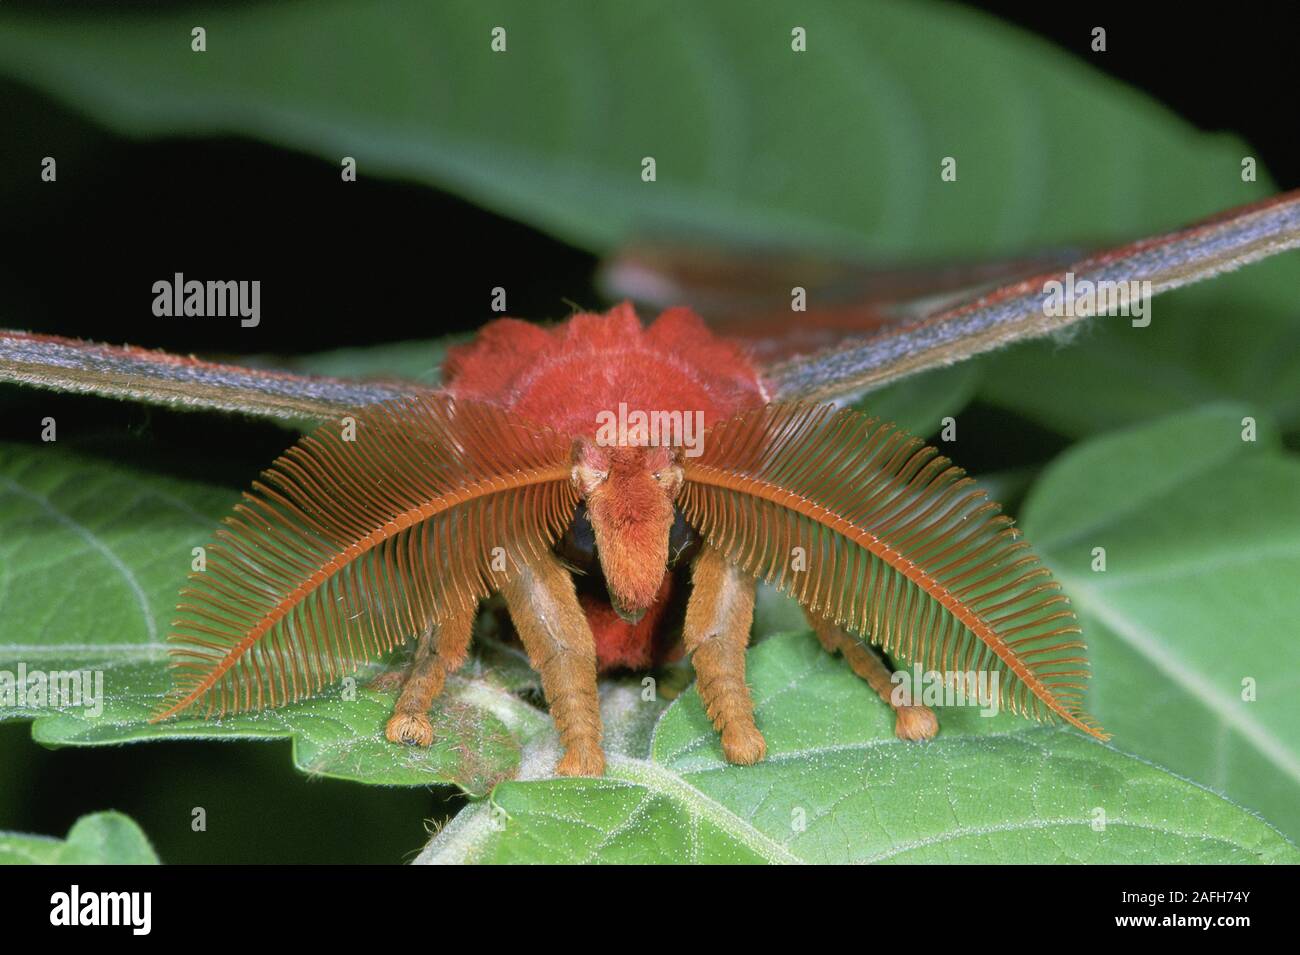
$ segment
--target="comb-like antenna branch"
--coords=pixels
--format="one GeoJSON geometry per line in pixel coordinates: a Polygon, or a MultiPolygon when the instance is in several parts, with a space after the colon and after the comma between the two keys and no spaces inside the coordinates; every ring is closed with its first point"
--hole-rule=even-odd
{"type": "Polygon", "coordinates": [[[571,521],[578,497],[569,476],[569,441],[547,430],[532,428],[493,406],[436,396],[381,404],[351,412],[351,423],[332,422],[303,438],[272,465],[217,533],[205,570],[190,575],[191,586],[182,592],[173,639],[173,690],[153,719],[163,719],[197,705],[220,715],[279,705],[313,695],[340,676],[434,625],[472,615],[479,599],[498,589],[524,564],[543,556],[571,521]]]}
{"type": "Polygon", "coordinates": [[[811,611],[902,658],[968,685],[978,672],[997,679],[995,694],[1005,708],[1039,719],[1062,719],[1100,739],[1108,738],[1082,709],[1084,681],[1088,674],[1080,628],[1060,588],[995,504],[938,451],[874,418],[828,405],[775,404],[717,425],[706,437],[704,455],[685,463],[686,479],[679,501],[684,517],[728,560],[793,597],[811,611]]]}

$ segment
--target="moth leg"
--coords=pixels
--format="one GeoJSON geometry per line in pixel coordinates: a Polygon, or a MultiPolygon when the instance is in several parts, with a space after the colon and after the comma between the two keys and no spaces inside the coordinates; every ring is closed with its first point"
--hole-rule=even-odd
{"type": "Polygon", "coordinates": [[[855,674],[861,678],[887,703],[894,709],[896,716],[895,734],[902,740],[927,740],[935,736],[939,728],[937,718],[931,709],[922,705],[896,705],[892,699],[891,671],[877,653],[869,646],[831,621],[813,613],[805,612],[806,616],[824,648],[831,654],[841,653],[855,674]]]}
{"type": "Polygon", "coordinates": [[[541,676],[542,687],[564,751],[555,771],[562,775],[600,776],[604,771],[595,646],[592,632],[578,601],[571,573],[549,552],[530,564],[523,564],[501,589],[516,630],[533,666],[541,676]]]}
{"type": "Polygon", "coordinates": [[[399,689],[404,683],[411,669],[410,665],[403,668],[389,670],[377,675],[367,684],[368,688],[381,692],[399,689]]]}
{"type": "Polygon", "coordinates": [[[752,577],[727,561],[719,551],[705,546],[698,554],[692,566],[692,591],[688,602],[683,634],[685,647],[697,674],[697,689],[714,726],[721,734],[721,743],[727,761],[748,766],[762,759],[766,752],[766,744],[754,721],[752,700],[745,679],[745,660],[753,616],[756,582],[752,577]]]}
{"type": "Polygon", "coordinates": [[[430,625],[420,637],[414,659],[406,673],[402,689],[384,733],[391,742],[430,746],[434,736],[428,713],[432,700],[442,692],[447,675],[462,666],[467,654],[476,610],[471,608],[450,616],[439,626],[430,625]]]}

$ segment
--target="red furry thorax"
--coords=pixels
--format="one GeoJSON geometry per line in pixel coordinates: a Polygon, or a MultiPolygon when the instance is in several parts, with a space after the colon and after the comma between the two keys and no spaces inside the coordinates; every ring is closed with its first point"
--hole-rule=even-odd
{"type": "Polygon", "coordinates": [[[494,403],[575,440],[575,478],[585,499],[611,604],[584,607],[595,634],[600,668],[646,665],[650,660],[665,596],[668,535],[673,521],[675,488],[667,470],[674,467],[674,450],[667,447],[598,447],[595,442],[603,420],[626,411],[690,415],[705,428],[745,410],[762,406],[768,399],[758,372],[739,345],[714,335],[691,309],[669,309],[644,329],[630,304],[622,303],[603,315],[582,313],[550,329],[512,319],[497,320],[484,327],[472,342],[451,350],[443,367],[446,387],[453,397],[494,403]]]}
{"type": "Polygon", "coordinates": [[[706,427],[746,409],[762,406],[767,400],[760,375],[740,345],[713,334],[691,309],[671,308],[643,328],[631,305],[623,302],[604,314],[581,313],[550,329],[514,319],[500,319],[485,326],[472,342],[450,350],[444,366],[445,387],[457,398],[483,400],[506,407],[530,421],[574,437],[595,435],[600,413],[616,413],[620,404],[644,411],[702,411],[706,427]]]}

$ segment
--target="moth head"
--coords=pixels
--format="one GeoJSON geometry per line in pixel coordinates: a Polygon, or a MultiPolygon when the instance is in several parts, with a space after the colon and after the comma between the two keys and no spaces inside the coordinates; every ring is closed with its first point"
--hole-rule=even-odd
{"type": "Polygon", "coordinates": [[[680,452],[670,447],[605,447],[583,438],[575,442],[571,475],[575,487],[586,503],[588,516],[595,536],[597,552],[614,610],[628,622],[638,621],[653,602],[667,569],[670,533],[674,518],[674,502],[684,480],[680,452]]]}

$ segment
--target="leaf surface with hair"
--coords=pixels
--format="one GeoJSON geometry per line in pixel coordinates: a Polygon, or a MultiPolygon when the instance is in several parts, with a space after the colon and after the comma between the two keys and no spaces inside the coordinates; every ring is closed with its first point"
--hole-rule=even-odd
{"type": "Polygon", "coordinates": [[[971,707],[947,708],[940,735],[924,745],[904,743],[893,736],[893,716],[842,662],[825,654],[812,633],[776,634],[750,651],[748,674],[759,722],[769,744],[767,760],[749,767],[730,766],[694,688],[678,698],[659,716],[657,703],[642,701],[639,686],[606,691],[605,717],[654,721],[650,740],[611,757],[605,778],[513,781],[497,786],[492,801],[470,806],[440,831],[417,861],[421,863],[740,863],[744,862],[883,863],[1297,863],[1300,852],[1267,823],[1212,792],[1065,727],[1033,725],[1006,714],[986,719],[971,707]]]}
{"type": "Polygon", "coordinates": [[[1101,436],[1073,447],[1049,467],[1024,502],[1023,522],[1072,597],[1090,636],[1095,674],[1089,702],[1121,746],[1224,793],[1259,813],[1294,839],[1300,838],[1300,682],[1296,670],[1296,626],[1300,609],[1300,459],[1280,446],[1274,424],[1259,419],[1255,440],[1243,440],[1248,406],[1219,403],[1101,436]],[[1104,548],[1104,565],[1098,564],[1097,548],[1104,548]]]}

